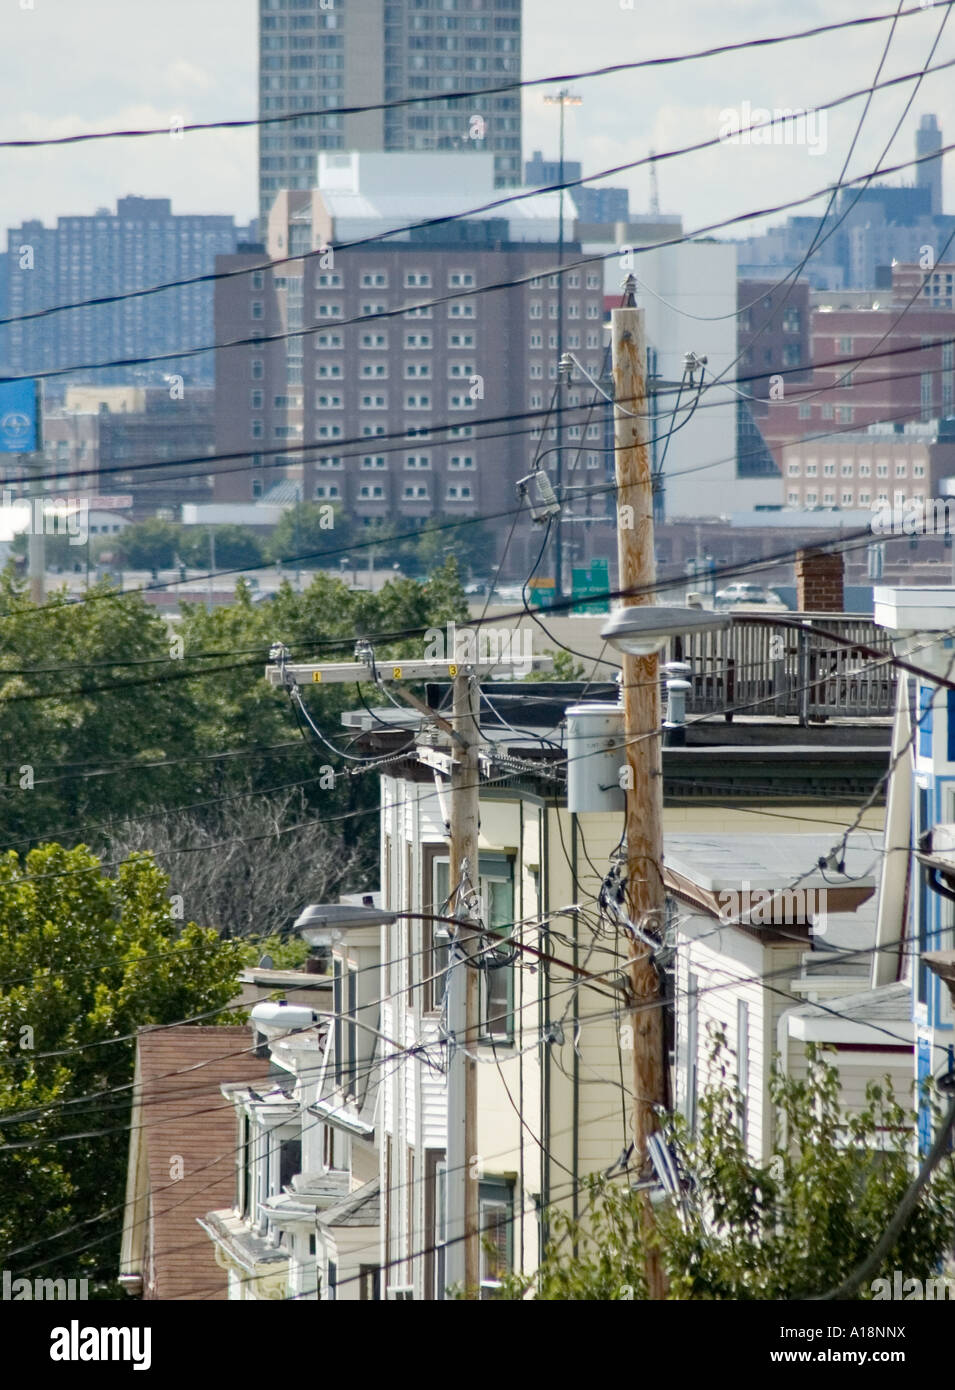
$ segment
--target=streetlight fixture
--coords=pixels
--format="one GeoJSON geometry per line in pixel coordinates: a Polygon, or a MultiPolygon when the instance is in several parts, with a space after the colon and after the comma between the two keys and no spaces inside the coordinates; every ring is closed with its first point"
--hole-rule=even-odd
{"type": "Polygon", "coordinates": [[[634,605],[617,609],[602,628],[601,635],[612,647],[624,654],[639,657],[651,656],[663,649],[670,637],[722,630],[732,625],[730,615],[678,606],[652,606],[634,605]]]}

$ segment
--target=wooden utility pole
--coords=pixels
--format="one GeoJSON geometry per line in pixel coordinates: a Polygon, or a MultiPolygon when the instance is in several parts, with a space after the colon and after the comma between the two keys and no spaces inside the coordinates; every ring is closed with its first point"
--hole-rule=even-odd
{"type": "Polygon", "coordinates": [[[474,952],[478,937],[470,925],[478,913],[479,872],[478,849],[480,760],[479,691],[477,675],[469,666],[453,676],[452,724],[462,743],[455,739],[450,780],[450,889],[461,886],[451,913],[461,921],[455,941],[460,957],[449,973],[448,1027],[456,1042],[450,1057],[448,1084],[447,1191],[447,1272],[449,1285],[462,1285],[468,1299],[480,1296],[479,1173],[477,1114],[477,1063],[465,1053],[476,1051],[480,1029],[479,970],[465,962],[474,952]]]}
{"type": "MultiPolygon", "coordinates": [[[[627,277],[622,307],[612,310],[612,355],[614,390],[615,466],[617,488],[619,583],[623,605],[652,604],[655,573],[652,481],[646,382],[647,362],[643,311],[635,307],[635,279],[627,277]]],[[[626,799],[627,903],[629,920],[651,935],[662,930],[665,905],[663,873],[661,711],[657,653],[649,656],[623,655],[622,684],[628,777],[626,799]]],[[[655,1108],[666,1103],[663,1015],[660,982],[650,949],[638,939],[630,939],[630,980],[632,996],[634,1165],[642,1177],[648,1160],[647,1139],[658,1126],[655,1108]]],[[[648,1249],[646,1267],[650,1299],[663,1299],[666,1294],[666,1283],[657,1253],[648,1249]]],[[[648,1195],[644,1195],[643,1230],[648,1235],[654,1221],[648,1195]]]]}

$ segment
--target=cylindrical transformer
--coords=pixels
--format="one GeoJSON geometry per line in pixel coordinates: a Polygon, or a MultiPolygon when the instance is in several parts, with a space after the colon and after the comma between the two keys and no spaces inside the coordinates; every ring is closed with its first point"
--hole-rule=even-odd
{"type": "Polygon", "coordinates": [[[624,716],[622,704],[592,701],[571,706],[566,709],[567,731],[567,786],[568,808],[572,813],[597,812],[623,812],[625,808],[625,782],[620,776],[627,763],[624,735],[624,716]]]}

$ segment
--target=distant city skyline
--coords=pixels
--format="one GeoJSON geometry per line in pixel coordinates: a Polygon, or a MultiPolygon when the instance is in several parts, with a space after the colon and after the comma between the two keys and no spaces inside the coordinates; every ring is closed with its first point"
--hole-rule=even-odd
{"type": "MultiPolygon", "coordinates": [[[[6,6],[0,22],[0,67],[6,98],[0,138],[39,137],[82,131],[257,115],[257,0],[165,0],[163,7],[131,7],[120,0],[40,0],[33,11],[6,6]]],[[[585,173],[707,138],[719,131],[721,112],[744,107],[791,108],[829,99],[867,86],[876,70],[889,27],[884,23],[807,41],[573,84],[584,102],[567,112],[567,157],[582,162],[585,173]]],[[[49,225],[57,216],[90,214],[128,194],[170,198],[181,212],[232,214],[242,222],[257,214],[257,135],[253,129],[0,152],[0,229],[37,217],[49,225]]],[[[524,0],[522,74],[528,78],[795,30],[859,16],[858,0],[814,0],[796,13],[780,0],[739,0],[730,13],[699,0],[654,11],[650,23],[644,7],[622,8],[623,0],[600,0],[575,28],[580,9],[568,0],[524,0]]],[[[826,150],[812,158],[800,147],[724,145],[697,155],[657,163],[662,212],[683,212],[687,230],[816,190],[837,178],[863,105],[858,100],[829,113],[826,150]]],[[[955,91],[948,71],[926,78],[886,163],[909,158],[921,112],[936,112],[941,130],[955,132],[955,91]]],[[[907,83],[874,98],[849,174],[872,169],[913,85],[907,83]]],[[[917,70],[925,60],[941,16],[931,9],[900,21],[882,79],[917,70]]],[[[536,88],[523,94],[523,159],[539,148],[547,159],[557,156],[557,116],[536,88]]],[[[645,168],[608,178],[608,183],[629,188],[632,212],[647,210],[650,182],[645,168]]],[[[728,229],[723,235],[742,237],[764,225],[753,221],[728,229]]],[[[953,57],[952,39],[946,35],[934,63],[953,57]]]]}

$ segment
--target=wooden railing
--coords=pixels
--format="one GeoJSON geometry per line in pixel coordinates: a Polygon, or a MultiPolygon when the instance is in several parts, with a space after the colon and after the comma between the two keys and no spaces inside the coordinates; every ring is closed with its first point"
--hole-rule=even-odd
{"type": "Polygon", "coordinates": [[[784,624],[770,616],[732,615],[732,626],[723,631],[690,635],[672,640],[662,658],[690,663],[687,714],[722,713],[729,722],[734,714],[795,716],[803,723],[835,716],[892,716],[895,699],[895,669],[871,655],[871,648],[890,656],[890,633],[865,615],[789,613],[784,624]],[[859,647],[833,642],[827,632],[859,647]]]}

